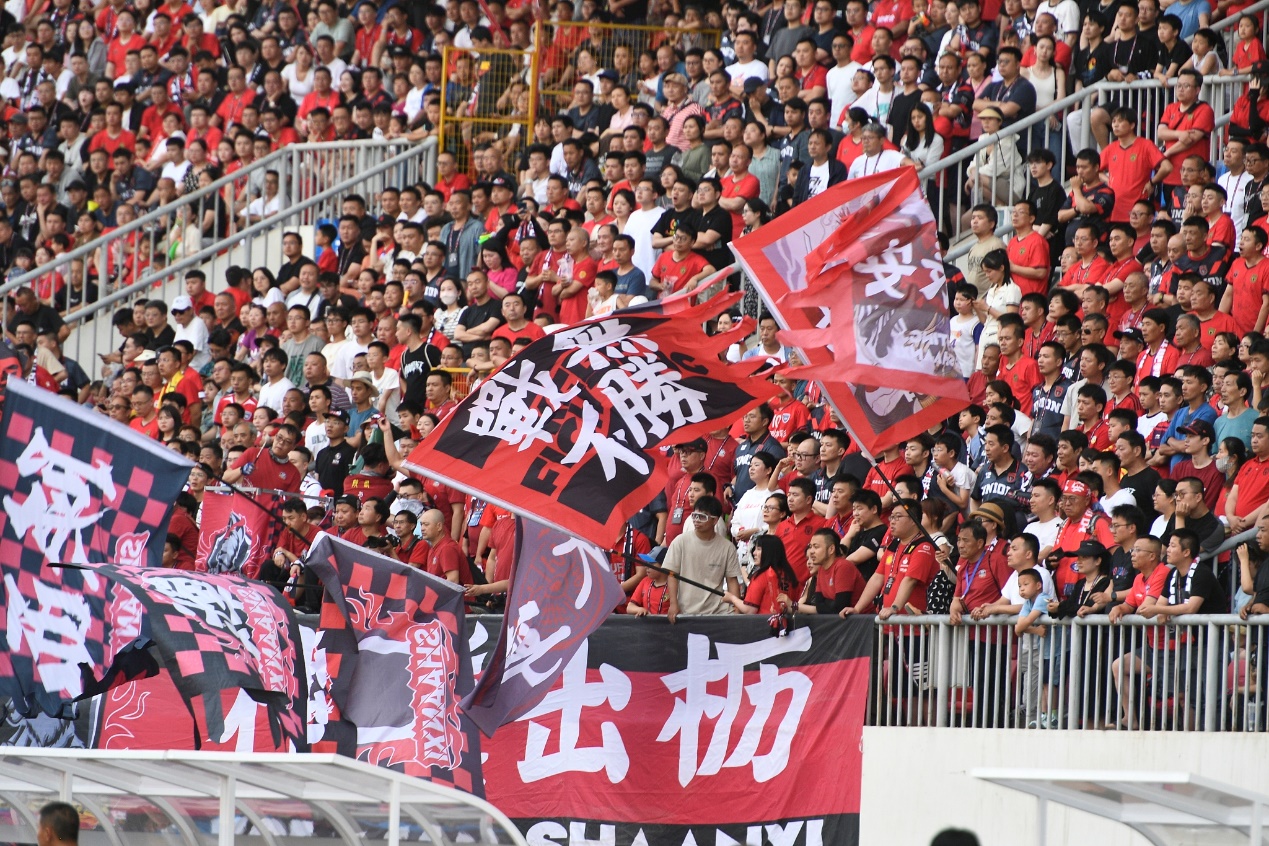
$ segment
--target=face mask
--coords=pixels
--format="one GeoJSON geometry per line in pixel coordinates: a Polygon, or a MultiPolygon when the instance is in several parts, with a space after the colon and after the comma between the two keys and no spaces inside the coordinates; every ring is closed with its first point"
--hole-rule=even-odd
{"type": "Polygon", "coordinates": [[[1217,457],[1215,460],[1215,465],[1217,470],[1222,473],[1226,473],[1229,466],[1229,459],[1226,457],[1217,457]]]}
{"type": "Polygon", "coordinates": [[[447,306],[453,304],[457,301],[457,294],[449,291],[444,291],[439,293],[439,298],[442,303],[447,306]]]}

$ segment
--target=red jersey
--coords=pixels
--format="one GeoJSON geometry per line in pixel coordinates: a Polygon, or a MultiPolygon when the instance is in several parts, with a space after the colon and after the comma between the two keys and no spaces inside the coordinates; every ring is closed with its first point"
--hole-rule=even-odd
{"type": "Polygon", "coordinates": [[[807,430],[810,423],[810,413],[805,404],[794,398],[790,398],[781,405],[773,408],[773,416],[770,428],[771,437],[782,444],[787,444],[790,438],[794,432],[807,430]]]}
{"type": "Polygon", "coordinates": [[[795,521],[792,515],[777,525],[775,534],[783,542],[788,560],[799,580],[799,584],[805,584],[809,576],[806,552],[810,539],[815,532],[827,525],[825,520],[811,511],[799,521],[795,521]]]}
{"type": "Polygon", "coordinates": [[[1234,480],[1234,485],[1239,489],[1233,511],[1236,517],[1245,517],[1269,499],[1269,461],[1252,456],[1239,471],[1234,480]]]}
{"type": "Polygon", "coordinates": [[[659,585],[654,583],[653,578],[649,577],[640,582],[630,597],[629,602],[637,605],[654,615],[664,615],[668,613],[668,578],[659,585]]]}
{"type": "Polygon", "coordinates": [[[778,613],[783,609],[778,597],[783,593],[790,603],[795,603],[797,599],[796,586],[780,586],[776,572],[773,568],[765,568],[748,585],[744,598],[745,604],[757,609],[759,614],[769,615],[778,613]]]}
{"type": "Polygon", "coordinates": [[[1208,137],[1215,129],[1215,118],[1213,109],[1205,102],[1197,101],[1187,109],[1183,108],[1179,102],[1170,103],[1164,110],[1160,123],[1172,130],[1182,132],[1196,130],[1203,133],[1203,137],[1194,144],[1167,157],[1173,163],[1173,169],[1163,181],[1164,185],[1181,185],[1181,167],[1185,158],[1191,155],[1197,155],[1205,161],[1209,161],[1210,155],[1208,137]]]}
{"type": "Polygon", "coordinates": [[[1236,333],[1241,337],[1254,330],[1256,321],[1264,302],[1265,297],[1269,292],[1269,274],[1265,273],[1266,266],[1261,258],[1254,266],[1249,266],[1245,257],[1240,257],[1232,263],[1227,279],[1232,289],[1232,303],[1231,314],[1237,326],[1236,333]]]}
{"type": "Polygon", "coordinates": [[[1149,348],[1145,349],[1138,358],[1135,385],[1139,386],[1141,379],[1147,376],[1161,377],[1175,373],[1178,363],[1180,353],[1176,348],[1166,341],[1160,343],[1160,347],[1152,353],[1149,348]]]}
{"type": "MultiPolygon", "coordinates": [[[[588,291],[593,287],[595,276],[598,271],[597,263],[594,259],[587,257],[579,261],[573,259],[571,273],[568,277],[573,282],[580,283],[581,289],[572,296],[560,302],[558,317],[559,322],[566,325],[576,324],[584,320],[586,315],[588,291]]],[[[564,264],[570,263],[566,260],[564,264]]]]}
{"type": "MultiPolygon", "coordinates": [[[[934,546],[919,537],[898,549],[882,549],[877,570],[883,573],[885,578],[882,591],[882,607],[895,607],[904,578],[912,578],[919,583],[905,602],[923,613],[927,607],[927,589],[938,570],[934,546]]],[[[906,607],[898,607],[898,613],[907,614],[906,607]]]]}
{"type": "Polygon", "coordinates": [[[1014,274],[1012,279],[1020,288],[1024,296],[1029,293],[1046,294],[1048,289],[1048,272],[1051,266],[1051,253],[1047,240],[1037,232],[1033,231],[1023,238],[1012,238],[1007,246],[1008,257],[1011,263],[1025,268],[1045,270],[1046,275],[1039,279],[1033,279],[1014,274]]]}
{"type": "Polygon", "coordinates": [[[1214,221],[1208,218],[1209,230],[1206,240],[1208,246],[1218,244],[1224,247],[1228,253],[1236,249],[1237,233],[1232,219],[1228,214],[1220,213],[1214,221]]]}
{"type": "Polygon", "coordinates": [[[1108,173],[1108,182],[1115,195],[1114,205],[1108,217],[1111,222],[1128,222],[1132,206],[1143,196],[1143,192],[1153,173],[1165,159],[1157,145],[1142,137],[1138,137],[1125,149],[1117,139],[1101,152],[1101,171],[1108,173]]]}
{"type": "Polygon", "coordinates": [[[901,451],[899,457],[892,461],[879,461],[869,471],[864,481],[864,488],[875,491],[882,498],[891,493],[890,489],[886,484],[885,479],[889,479],[893,483],[894,479],[912,472],[904,459],[901,451]]]}
{"type": "Polygon", "coordinates": [[[444,197],[447,203],[454,190],[469,190],[471,186],[470,180],[465,174],[459,173],[455,173],[453,177],[448,180],[438,177],[435,187],[444,197]]]}
{"type": "MultiPolygon", "coordinates": [[[[756,176],[751,173],[747,173],[738,180],[729,175],[721,177],[720,182],[722,189],[721,198],[733,198],[742,197],[747,200],[757,198],[760,192],[760,184],[756,176]]],[[[744,223],[740,212],[730,212],[732,220],[732,230],[737,236],[744,231],[744,223]]],[[[815,65],[823,75],[825,71],[821,66],[815,65]]],[[[826,85],[824,81],[815,84],[826,85]]]]}
{"type": "Polygon", "coordinates": [[[515,555],[515,514],[509,511],[491,504],[485,507],[479,522],[480,527],[490,529],[489,548],[496,551],[494,571],[486,569],[485,575],[488,582],[494,582],[509,578],[514,565],[515,555]]]}
{"type": "Polygon", "coordinates": [[[127,130],[121,130],[118,136],[111,136],[107,130],[94,135],[89,143],[89,152],[104,150],[111,158],[119,148],[134,150],[136,145],[136,139],[134,134],[127,130]]]}
{"type": "Polygon", "coordinates": [[[457,571],[459,575],[457,584],[468,585],[472,583],[470,569],[466,557],[457,543],[446,534],[428,553],[426,571],[433,575],[443,579],[447,578],[447,573],[457,571]]]}
{"type": "MultiPolygon", "coordinates": [[[[856,600],[866,587],[866,583],[855,564],[844,557],[836,557],[832,565],[821,569],[816,577],[816,589],[823,598],[831,600],[842,594],[847,594],[850,600],[856,600]]],[[[835,528],[831,523],[829,528],[835,528]]]]}
{"type": "Polygon", "coordinates": [[[989,549],[985,549],[975,562],[964,558],[959,562],[955,595],[961,598],[966,611],[971,611],[981,606],[990,604],[1000,599],[1004,585],[1012,572],[1003,556],[995,555],[989,549]]]}
{"type": "Polygon", "coordinates": [[[1100,417],[1090,429],[1085,429],[1082,422],[1077,422],[1074,429],[1083,433],[1088,437],[1088,448],[1103,451],[1108,451],[1111,447],[1107,423],[1100,417]]]}
{"type": "MultiPolygon", "coordinates": [[[[1067,519],[1063,524],[1054,543],[1054,550],[1066,553],[1074,553],[1082,541],[1090,539],[1100,542],[1108,549],[1115,545],[1110,528],[1110,519],[1104,514],[1090,510],[1077,519],[1067,519]]],[[[1076,583],[1083,578],[1078,572],[1076,567],[1077,559],[1073,556],[1060,558],[1053,575],[1055,589],[1058,599],[1062,599],[1070,595],[1076,583]]]]}
{"type": "MultiPolygon", "coordinates": [[[[1232,315],[1217,310],[1212,316],[1206,319],[1199,317],[1200,327],[1199,340],[1202,348],[1210,354],[1216,335],[1225,332],[1239,334],[1239,323],[1232,315]]],[[[1210,361],[1204,366],[1211,366],[1210,361]]],[[[1256,314],[1260,311],[1257,307],[1256,314]]]]}
{"type": "Polygon", "coordinates": [[[299,493],[301,477],[298,471],[286,458],[280,458],[264,447],[256,447],[247,450],[231,465],[233,469],[243,469],[242,483],[261,488],[278,490],[290,493],[299,493]]]}
{"type": "Polygon", "coordinates": [[[703,271],[710,265],[702,255],[691,251],[681,260],[675,258],[672,250],[666,250],[657,259],[652,269],[652,277],[665,286],[660,296],[664,297],[681,289],[689,280],[703,271]]]}
{"type": "Polygon", "coordinates": [[[1010,385],[1014,396],[1019,402],[1021,411],[1029,417],[1032,410],[1032,389],[1037,385],[1041,384],[1043,380],[1038,371],[1038,366],[1035,360],[1025,355],[1021,355],[1016,363],[1010,364],[1002,356],[1000,363],[997,377],[1010,385]]]}

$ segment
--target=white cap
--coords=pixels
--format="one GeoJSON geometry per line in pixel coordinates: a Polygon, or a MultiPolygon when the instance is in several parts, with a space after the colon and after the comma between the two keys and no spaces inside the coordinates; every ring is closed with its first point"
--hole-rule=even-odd
{"type": "Polygon", "coordinates": [[[182,294],[174,299],[171,306],[171,312],[190,310],[193,306],[191,298],[182,294]]]}

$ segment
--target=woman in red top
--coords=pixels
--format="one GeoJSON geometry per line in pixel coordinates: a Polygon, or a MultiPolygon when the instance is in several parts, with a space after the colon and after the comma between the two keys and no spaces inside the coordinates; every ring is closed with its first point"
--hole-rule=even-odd
{"type": "Polygon", "coordinates": [[[791,606],[798,593],[798,579],[787,559],[782,541],[771,535],[762,535],[754,540],[753,557],[757,570],[749,584],[743,599],[729,592],[724,593],[724,599],[735,607],[740,614],[778,614],[791,606]]]}

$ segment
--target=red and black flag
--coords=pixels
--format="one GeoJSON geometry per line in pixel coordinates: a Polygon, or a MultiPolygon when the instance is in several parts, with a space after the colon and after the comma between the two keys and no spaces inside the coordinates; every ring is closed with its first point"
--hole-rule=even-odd
{"type": "Polygon", "coordinates": [[[420,570],[329,535],[318,535],[306,560],[325,587],[320,626],[311,655],[317,672],[310,680],[310,702],[314,712],[308,727],[314,752],[334,752],[483,796],[478,732],[462,718],[458,703],[473,685],[464,626],[464,594],[462,588],[420,570]]]}
{"type": "Polygon", "coordinates": [[[239,574],[254,579],[275,545],[271,540],[277,535],[272,515],[263,508],[249,501],[246,495],[235,492],[227,493],[207,492],[204,496],[201,514],[201,528],[195,568],[201,572],[239,574]]]}
{"type": "Polygon", "coordinates": [[[727,425],[744,411],[777,395],[774,385],[721,362],[719,356],[733,340],[730,336],[703,337],[700,324],[726,301],[718,297],[703,306],[672,314],[617,313],[571,326],[533,342],[480,384],[410,455],[406,466],[417,472],[601,546],[609,545],[627,519],[654,498],[666,483],[665,473],[651,455],[655,449],[697,438],[727,425]]]}
{"type": "Polygon", "coordinates": [[[551,689],[574,654],[626,596],[612,571],[605,550],[530,520],[518,518],[515,563],[498,645],[493,651],[475,690],[463,702],[464,711],[488,737],[500,726],[516,720],[536,707],[551,689]]]}
{"type": "Polygon", "coordinates": [[[8,381],[0,449],[0,562],[6,565],[33,561],[76,564],[109,563],[160,567],[171,507],[187,480],[191,461],[109,418],[16,379],[8,381]]]}
{"type": "Polygon", "coordinates": [[[103,565],[90,570],[126,588],[141,604],[155,653],[199,725],[198,710],[203,716],[196,744],[205,736],[219,740],[226,729],[221,692],[240,689],[267,708],[274,743],[291,740],[299,751],[307,751],[306,708],[307,696],[299,681],[306,677],[300,630],[293,608],[275,588],[237,576],[194,573],[170,569],[103,565]]]}

